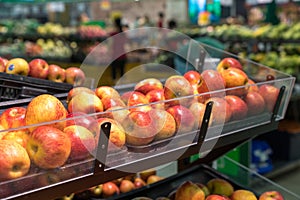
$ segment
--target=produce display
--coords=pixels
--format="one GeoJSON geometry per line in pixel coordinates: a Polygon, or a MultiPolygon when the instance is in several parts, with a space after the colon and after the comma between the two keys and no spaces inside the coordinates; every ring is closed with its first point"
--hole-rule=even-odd
{"type": "MultiPolygon", "coordinates": [[[[282,86],[286,87],[286,94],[282,104],[288,100],[292,82],[287,79],[281,83],[281,73],[277,74],[268,68],[245,64],[234,58],[228,57],[221,60],[215,69],[205,69],[201,72],[191,70],[182,75],[173,75],[162,81],[155,78],[146,78],[136,83],[129,91],[122,93],[110,86],[100,86],[93,90],[85,87],[80,87],[81,81],[85,79],[78,69],[68,68],[70,72],[66,73],[66,81],[79,86],[70,90],[63,102],[53,95],[43,94],[32,98],[26,107],[15,106],[4,110],[0,116],[1,134],[1,156],[10,159],[0,159],[0,195],[4,197],[49,185],[78,176],[83,173],[88,173],[93,167],[90,161],[96,156],[96,147],[99,142],[100,134],[100,128],[105,121],[111,124],[106,166],[115,166],[126,163],[132,159],[142,159],[146,156],[154,156],[157,151],[171,150],[179,146],[188,145],[194,141],[186,141],[185,136],[200,129],[203,123],[204,113],[207,105],[213,103],[209,126],[214,127],[224,126],[226,131],[236,131],[237,127],[244,128],[251,125],[255,126],[262,116],[266,116],[265,120],[269,121],[282,86]],[[12,185],[21,184],[25,187],[12,187],[12,185]],[[167,144],[174,139],[173,145],[167,144]],[[158,143],[161,148],[156,148],[158,143]],[[116,159],[118,155],[120,159],[116,159]]],[[[10,73],[37,76],[41,78],[45,77],[44,70],[47,66],[45,61],[40,59],[34,60],[28,63],[19,58],[9,60],[4,69],[10,73]],[[31,70],[31,66],[39,71],[31,70]],[[23,66],[18,70],[17,65],[23,66]]]]}
{"type": "Polygon", "coordinates": [[[83,85],[86,78],[84,72],[80,68],[74,67],[70,67],[65,69],[60,66],[54,64],[50,64],[45,60],[40,58],[36,58],[29,61],[22,58],[17,58],[7,59],[3,57],[0,57],[0,72],[10,74],[34,77],[35,78],[45,79],[56,82],[63,83],[63,82],[71,84],[77,86],[83,85]]]}

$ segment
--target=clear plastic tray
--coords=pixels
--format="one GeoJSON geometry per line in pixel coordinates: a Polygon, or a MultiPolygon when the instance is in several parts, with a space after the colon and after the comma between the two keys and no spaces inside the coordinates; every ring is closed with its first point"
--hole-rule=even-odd
{"type": "MultiPolygon", "coordinates": [[[[206,103],[206,113],[205,117],[199,117],[205,121],[198,123],[189,121],[185,115],[181,118],[184,123],[177,127],[177,131],[172,137],[158,140],[153,139],[157,133],[157,130],[150,127],[137,128],[137,133],[144,132],[144,137],[137,139],[144,142],[138,145],[128,142],[123,146],[119,148],[113,148],[107,147],[105,141],[107,138],[105,134],[98,134],[101,128],[97,129],[95,139],[99,141],[98,147],[90,151],[90,156],[83,160],[70,162],[69,159],[63,166],[50,170],[43,170],[32,163],[29,173],[21,178],[10,180],[0,182],[0,198],[8,197],[12,198],[68,182],[92,175],[95,171],[94,167],[97,160],[101,165],[100,168],[104,166],[104,171],[107,172],[113,169],[124,172],[135,173],[153,166],[157,166],[180,158],[190,146],[199,146],[199,153],[204,157],[213,150],[220,137],[229,137],[235,134],[235,139],[239,137],[239,132],[247,130],[256,127],[260,127],[271,123],[283,119],[291,96],[295,80],[295,78],[287,74],[272,69],[249,60],[239,58],[231,54],[194,41],[186,36],[176,32],[178,40],[177,42],[188,44],[188,50],[185,55],[178,53],[179,56],[183,57],[186,61],[186,65],[181,67],[186,71],[193,67],[200,72],[207,70],[216,70],[218,61],[225,57],[233,57],[239,59],[243,66],[243,69],[247,74],[249,78],[255,81],[254,85],[242,86],[231,88],[223,88],[205,93],[179,97],[173,99],[152,103],[126,107],[109,111],[88,114],[89,117],[97,118],[111,115],[114,119],[118,118],[118,113],[136,110],[146,110],[159,104],[170,105],[175,101],[190,111],[189,107],[193,101],[211,96],[216,96],[222,99],[228,94],[238,94],[242,90],[251,86],[261,87],[263,85],[271,85],[277,88],[280,94],[275,100],[275,105],[270,109],[265,109],[261,113],[254,115],[239,116],[235,118],[226,119],[224,114],[230,111],[221,106],[222,111],[215,113],[209,109],[214,109],[214,104],[206,103]],[[160,156],[165,156],[166,160],[162,160],[160,156]],[[209,117],[212,112],[212,118],[209,117]]],[[[144,69],[142,67],[131,73],[140,72],[138,79],[130,82],[130,76],[124,76],[114,88],[119,89],[121,95],[126,91],[130,91],[134,89],[135,83],[146,78],[158,78],[164,84],[171,75],[182,75],[181,71],[162,65],[161,72],[157,77],[138,71],[144,69]]],[[[70,120],[80,120],[81,116],[22,127],[9,130],[4,130],[0,132],[20,130],[26,128],[37,127],[60,122],[66,122],[70,120]]],[[[10,107],[20,106],[26,107],[26,102],[31,102],[26,98],[23,103],[19,101],[10,107]]],[[[100,75],[96,73],[91,77],[87,77],[97,81],[101,83],[101,78],[94,77],[100,75]]],[[[130,132],[130,127],[123,122],[120,123],[122,127],[130,132]]],[[[153,123],[161,121],[154,117],[153,123]]],[[[166,48],[159,46],[163,44],[157,43],[157,48],[166,48]]],[[[109,124],[106,124],[106,130],[109,129],[109,124]]],[[[100,74],[103,69],[99,68],[100,74]]],[[[91,88],[96,88],[96,86],[91,86],[91,88]]]]}

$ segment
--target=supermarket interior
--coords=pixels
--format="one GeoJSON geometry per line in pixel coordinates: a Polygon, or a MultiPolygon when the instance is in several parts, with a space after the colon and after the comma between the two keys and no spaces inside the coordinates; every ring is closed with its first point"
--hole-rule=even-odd
{"type": "Polygon", "coordinates": [[[0,0],[0,199],[91,200],[222,200],[300,200],[300,82],[300,0],[0,0]]]}

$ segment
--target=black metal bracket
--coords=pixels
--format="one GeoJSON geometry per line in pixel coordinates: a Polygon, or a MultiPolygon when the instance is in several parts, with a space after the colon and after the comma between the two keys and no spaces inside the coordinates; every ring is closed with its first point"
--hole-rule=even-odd
{"type": "Polygon", "coordinates": [[[271,117],[271,122],[274,122],[276,119],[280,106],[286,87],[285,86],[281,86],[281,88],[280,88],[278,96],[273,109],[273,113],[271,117]]]}
{"type": "Polygon", "coordinates": [[[207,103],[206,106],[202,121],[201,127],[200,127],[198,139],[197,144],[199,147],[199,151],[205,139],[207,132],[207,128],[208,130],[211,114],[213,105],[213,101],[211,101],[207,103]]]}
{"type": "Polygon", "coordinates": [[[106,122],[102,124],[100,128],[100,133],[99,137],[98,142],[96,153],[96,158],[94,164],[94,174],[102,173],[104,172],[107,155],[108,149],[108,145],[111,127],[111,123],[110,122],[106,122]]]}

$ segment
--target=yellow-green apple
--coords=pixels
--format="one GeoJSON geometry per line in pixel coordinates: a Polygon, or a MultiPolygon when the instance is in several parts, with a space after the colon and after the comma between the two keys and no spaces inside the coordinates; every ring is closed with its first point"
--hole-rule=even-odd
{"type": "Polygon", "coordinates": [[[69,156],[69,161],[73,162],[74,161],[84,160],[94,153],[94,151],[96,146],[96,142],[94,136],[94,134],[86,128],[82,126],[76,125],[70,125],[72,126],[67,126],[63,131],[68,135],[71,141],[71,152],[69,156]]]}
{"type": "Polygon", "coordinates": [[[26,151],[26,149],[16,142],[8,140],[0,140],[0,150],[1,148],[0,155],[0,181],[1,181],[18,178],[23,176],[27,174],[29,172],[30,166],[30,159],[26,151]]]}
{"type": "Polygon", "coordinates": [[[127,108],[120,106],[114,106],[116,107],[111,107],[101,114],[100,117],[106,118],[110,118],[115,120],[120,123],[124,122],[123,121],[129,113],[129,110],[127,108]]]}
{"type": "Polygon", "coordinates": [[[124,146],[126,142],[126,138],[125,131],[121,124],[114,120],[115,119],[105,118],[100,118],[96,121],[98,121],[99,129],[97,136],[96,134],[96,139],[98,142],[100,131],[100,129],[102,124],[107,122],[111,123],[110,136],[109,138],[108,151],[114,151],[119,150],[124,146]]]}
{"type": "Polygon", "coordinates": [[[221,97],[225,96],[224,91],[223,91],[225,88],[225,82],[223,78],[219,72],[215,70],[209,69],[205,70],[201,73],[201,75],[200,80],[197,86],[197,90],[198,94],[202,94],[198,96],[198,101],[202,103],[204,103],[208,98],[213,97],[221,97]],[[221,91],[219,92],[213,92],[212,94],[212,91],[221,91]],[[210,93],[208,94],[204,94],[205,93],[210,93]]]}
{"type": "Polygon", "coordinates": [[[248,81],[248,77],[246,73],[243,71],[237,68],[229,68],[225,70],[224,70],[221,72],[220,73],[222,76],[225,82],[225,87],[228,88],[236,87],[240,86],[244,86],[246,85],[248,81]]]}
{"type": "Polygon", "coordinates": [[[149,91],[159,89],[163,89],[163,85],[161,81],[155,78],[147,78],[145,79],[144,79],[137,83],[134,88],[134,91],[137,91],[143,93],[145,96],[149,91]]]}
{"type": "Polygon", "coordinates": [[[29,139],[27,143],[26,149],[30,157],[34,164],[43,169],[53,169],[64,165],[68,158],[70,154],[71,150],[71,140],[69,136],[61,130],[51,126],[38,126],[34,131],[29,134],[29,139]]]}
{"type": "Polygon", "coordinates": [[[176,191],[175,198],[175,200],[185,200],[190,199],[201,200],[205,200],[205,195],[203,191],[195,184],[190,181],[186,181],[178,187],[176,191]]]}
{"type": "Polygon", "coordinates": [[[3,57],[0,57],[0,72],[5,72],[6,68],[6,65],[8,61],[9,60],[3,57]]]}
{"type": "Polygon", "coordinates": [[[134,183],[133,182],[129,180],[123,179],[120,184],[119,188],[121,193],[124,193],[129,192],[135,189],[134,183]]]}
{"type": "Polygon", "coordinates": [[[257,200],[257,198],[253,192],[248,190],[242,189],[238,189],[240,190],[235,190],[230,197],[231,200],[257,200]]]}
{"type": "Polygon", "coordinates": [[[96,132],[98,129],[98,124],[95,117],[94,117],[82,112],[77,112],[73,113],[68,113],[67,116],[66,127],[74,125],[82,126],[86,128],[92,132],[94,134],[96,134],[96,132]]]}
{"type": "Polygon", "coordinates": [[[61,130],[65,129],[66,123],[65,119],[67,115],[67,110],[59,99],[52,95],[47,94],[43,94],[33,98],[28,105],[26,111],[25,115],[25,119],[26,125],[32,125],[32,126],[28,128],[31,132],[36,128],[35,124],[40,124],[38,123],[57,121],[53,123],[50,125],[61,130]]]}
{"type": "Polygon", "coordinates": [[[26,108],[22,107],[12,107],[3,111],[3,112],[0,117],[0,123],[3,127],[5,129],[16,128],[21,127],[26,125],[25,120],[25,118],[26,108]]]}
{"type": "Polygon", "coordinates": [[[49,70],[49,66],[47,62],[43,59],[39,58],[38,58],[31,60],[29,63],[30,70],[29,71],[29,76],[37,78],[46,79],[48,76],[49,70]]]}
{"type": "Polygon", "coordinates": [[[71,112],[81,112],[89,114],[90,113],[95,113],[102,112],[103,110],[103,105],[100,99],[94,94],[85,93],[81,93],[79,94],[74,96],[68,103],[68,111],[71,112]]]}
{"type": "Polygon", "coordinates": [[[176,123],[174,118],[171,114],[164,110],[158,109],[153,109],[149,111],[149,114],[154,121],[156,125],[157,133],[155,136],[155,140],[160,140],[172,137],[176,132],[176,123]]]}
{"type": "Polygon", "coordinates": [[[203,191],[205,195],[205,197],[209,196],[210,194],[210,192],[208,188],[205,184],[201,183],[195,183],[202,191],[203,189],[203,191]]]}
{"type": "Polygon", "coordinates": [[[175,119],[176,125],[176,132],[179,133],[183,133],[194,130],[193,129],[195,124],[195,118],[192,112],[187,108],[181,105],[176,105],[174,106],[168,107],[166,111],[170,113],[173,117],[175,119]]]}
{"type": "Polygon", "coordinates": [[[139,188],[146,186],[146,182],[141,178],[140,177],[136,177],[134,180],[134,185],[136,189],[139,188]]]}
{"type": "Polygon", "coordinates": [[[5,72],[9,74],[16,74],[26,76],[28,76],[30,69],[28,62],[25,59],[21,58],[13,58],[8,61],[6,65],[6,69],[5,72]]]}
{"type": "Polygon", "coordinates": [[[232,113],[230,106],[224,98],[217,97],[214,97],[207,99],[205,103],[206,104],[210,102],[214,103],[213,104],[212,109],[212,113],[211,111],[213,118],[212,123],[215,124],[222,124],[227,122],[230,120],[232,113]]]}
{"type": "Polygon", "coordinates": [[[120,98],[120,95],[118,91],[112,87],[110,86],[100,86],[95,89],[95,94],[101,99],[105,97],[116,98],[120,98]]]}
{"type": "MultiPolygon", "coordinates": [[[[194,102],[194,104],[193,102],[189,108],[193,115],[194,115],[195,119],[195,123],[194,127],[197,129],[201,128],[206,107],[207,106],[203,103],[198,102],[194,102]]],[[[209,123],[209,127],[211,125],[213,120],[212,121],[213,117],[212,112],[211,114],[209,123]]]]}
{"type": "Polygon", "coordinates": [[[207,184],[206,184],[211,194],[215,194],[222,195],[229,197],[233,194],[234,190],[234,188],[231,183],[230,184],[227,180],[220,178],[213,178],[208,181],[207,184]]]}
{"type": "Polygon", "coordinates": [[[102,98],[101,101],[103,105],[104,108],[102,109],[106,110],[112,107],[119,106],[124,107],[126,106],[124,102],[119,97],[113,98],[107,96],[107,97],[102,98]]]}
{"type": "Polygon", "coordinates": [[[66,77],[65,70],[66,69],[64,69],[58,65],[54,64],[50,64],[49,66],[47,79],[52,81],[62,83],[64,82],[66,77]]]}
{"type": "Polygon", "coordinates": [[[159,109],[164,109],[165,107],[164,102],[163,102],[165,99],[164,94],[164,90],[162,89],[156,89],[149,91],[146,95],[146,97],[152,108],[159,109]]]}
{"type": "Polygon", "coordinates": [[[102,184],[102,193],[104,198],[110,197],[111,196],[115,194],[119,194],[120,192],[120,191],[117,185],[111,181],[107,182],[102,184]]]}
{"type": "Polygon", "coordinates": [[[204,199],[207,200],[230,200],[230,198],[226,196],[214,194],[212,194],[208,196],[204,199]]]}
{"type": "Polygon", "coordinates": [[[271,191],[266,191],[262,193],[259,197],[259,200],[284,200],[283,196],[282,195],[279,191],[273,190],[269,190],[271,191]]]}
{"type": "Polygon", "coordinates": [[[165,179],[163,177],[156,175],[150,175],[147,179],[147,184],[151,184],[162,180],[165,179]]]}
{"type": "Polygon", "coordinates": [[[94,186],[88,189],[92,197],[99,197],[102,193],[102,189],[103,185],[101,184],[94,186]]]}
{"type": "Polygon", "coordinates": [[[157,132],[155,123],[148,112],[136,111],[131,111],[123,121],[122,124],[126,134],[126,143],[130,145],[132,145],[139,146],[148,144],[153,141],[157,132]]]}
{"type": "Polygon", "coordinates": [[[5,134],[2,138],[2,140],[9,140],[14,141],[18,143],[23,147],[26,148],[27,143],[29,138],[28,134],[29,133],[23,130],[16,130],[14,131],[10,131],[5,134]]]}
{"type": "Polygon", "coordinates": [[[85,80],[86,79],[85,74],[80,68],[74,67],[70,67],[66,69],[65,72],[66,77],[65,80],[67,83],[72,84],[78,86],[80,86],[84,84],[85,80]]]}
{"type": "Polygon", "coordinates": [[[230,106],[231,112],[231,120],[240,120],[246,118],[248,111],[248,107],[246,102],[239,97],[234,95],[227,95],[226,94],[225,99],[230,106]]]}
{"type": "Polygon", "coordinates": [[[264,99],[266,107],[269,112],[272,112],[274,108],[276,102],[279,94],[279,89],[276,87],[272,85],[268,84],[264,84],[259,87],[259,93],[264,99]]]}
{"type": "Polygon", "coordinates": [[[94,94],[96,93],[92,90],[86,87],[75,87],[73,88],[68,92],[67,99],[66,99],[68,104],[68,101],[69,103],[71,99],[75,96],[82,93],[94,94]]]}
{"type": "Polygon", "coordinates": [[[258,92],[259,90],[258,86],[257,86],[253,80],[248,78],[248,83],[247,81],[246,88],[247,92],[249,92],[253,91],[258,92]]]}
{"type": "Polygon", "coordinates": [[[191,85],[188,80],[183,77],[185,76],[177,75],[172,75],[165,81],[164,88],[164,95],[166,100],[171,100],[173,101],[168,101],[164,103],[168,106],[172,106],[177,105],[188,106],[191,104],[194,99],[192,96],[194,93],[193,87],[191,85]],[[173,100],[171,99],[176,99],[177,100],[173,100]]]}
{"type": "Polygon", "coordinates": [[[246,103],[248,107],[248,115],[250,115],[250,116],[259,114],[263,112],[265,108],[265,102],[263,97],[259,93],[254,91],[249,91],[244,98],[244,100],[246,103]]]}
{"type": "Polygon", "coordinates": [[[231,57],[225,57],[227,58],[223,58],[218,64],[217,67],[217,71],[221,72],[228,69],[229,68],[237,68],[241,70],[243,70],[243,68],[239,60],[236,59],[231,57]]]}

